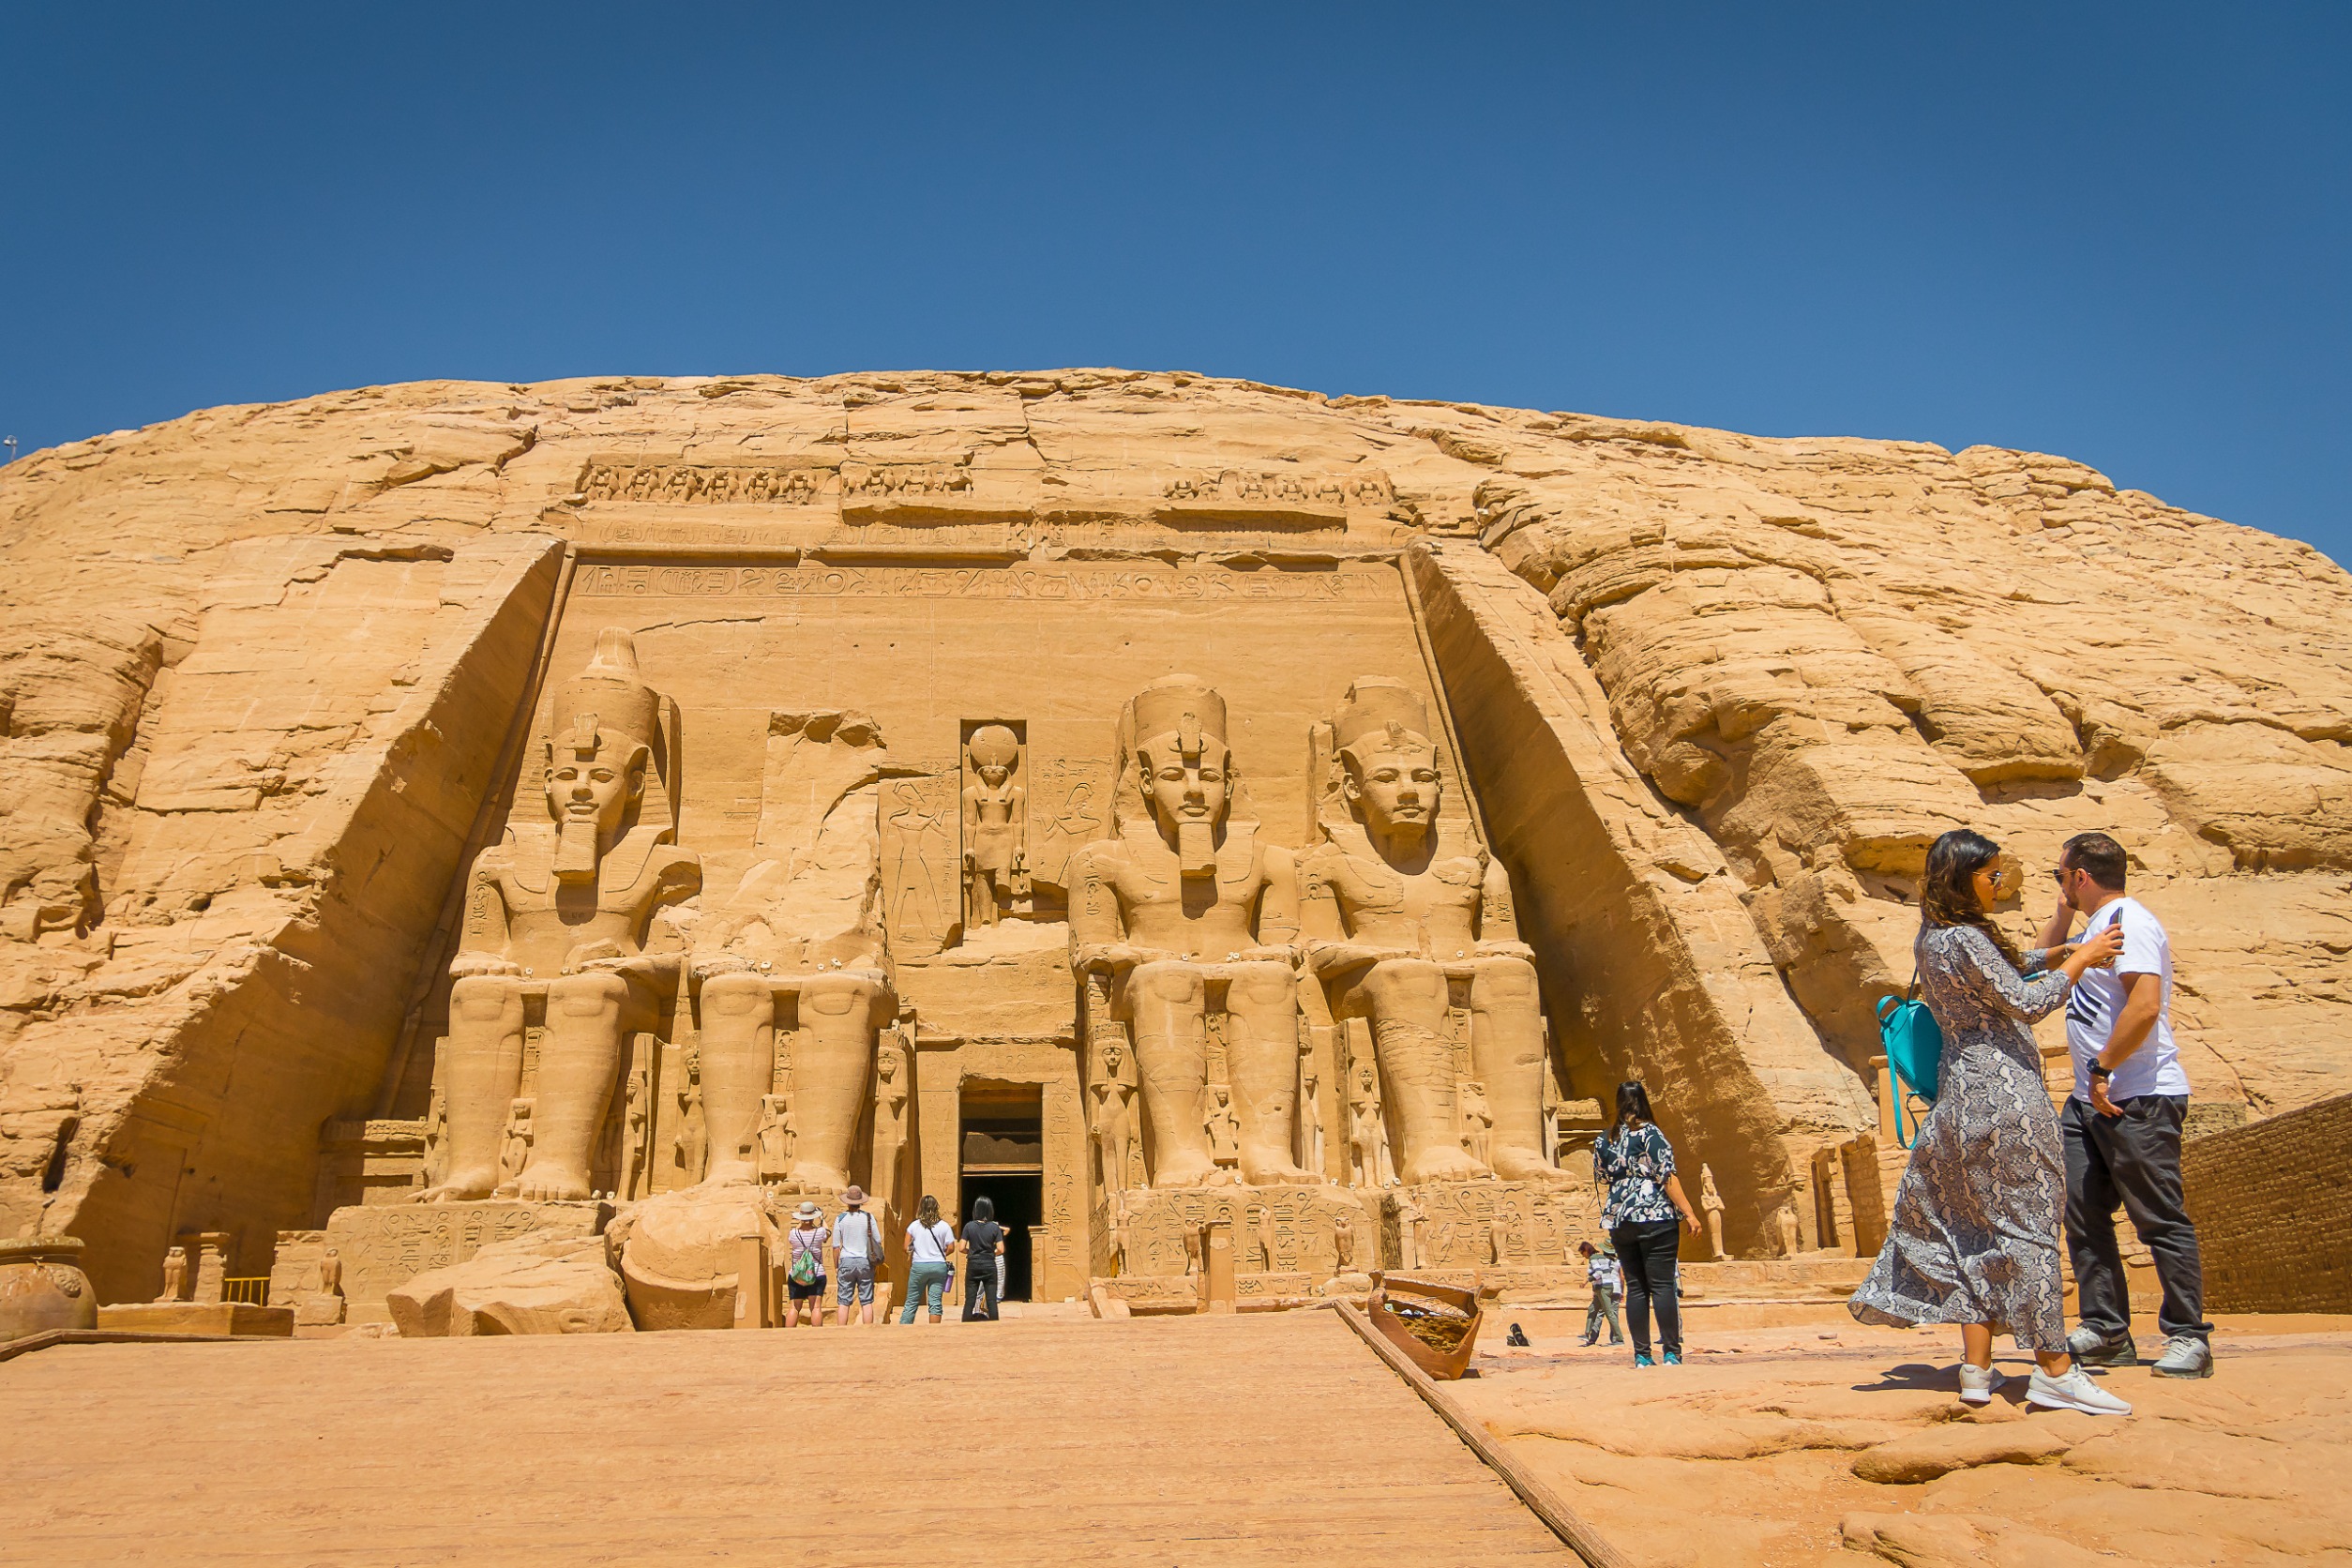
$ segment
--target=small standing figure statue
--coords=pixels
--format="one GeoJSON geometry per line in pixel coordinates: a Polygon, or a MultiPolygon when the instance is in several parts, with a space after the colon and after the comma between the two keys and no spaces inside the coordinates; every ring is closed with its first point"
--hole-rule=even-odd
{"type": "Polygon", "coordinates": [[[966,749],[971,765],[979,777],[962,792],[963,845],[967,929],[996,926],[1005,910],[1030,894],[1025,851],[1026,789],[1012,779],[1019,761],[1019,742],[1013,731],[1003,725],[986,725],[973,731],[966,749]]]}
{"type": "Polygon", "coordinates": [[[1354,1184],[1360,1187],[1384,1187],[1397,1184],[1392,1163],[1373,1063],[1360,1063],[1357,1071],[1357,1093],[1349,1097],[1350,1124],[1349,1135],[1354,1184]]]}
{"type": "Polygon", "coordinates": [[[526,1167],[533,1139],[533,1098],[528,1096],[512,1099],[505,1136],[502,1166],[505,1176],[494,1196],[510,1199],[518,1194],[520,1176],[526,1167]]]}
{"type": "Polygon", "coordinates": [[[1255,1205],[1255,1229],[1262,1262],[1262,1272],[1273,1273],[1275,1268],[1275,1251],[1276,1234],[1271,1204],[1255,1205]]]}
{"type": "Polygon", "coordinates": [[[168,1249],[162,1266],[163,1280],[161,1292],[156,1301],[167,1303],[182,1301],[187,1286],[187,1255],[184,1246],[174,1245],[168,1249]]]}
{"type": "Polygon", "coordinates": [[[1303,1048],[1300,1059],[1301,1074],[1299,1101],[1299,1156],[1301,1165],[1318,1180],[1327,1180],[1326,1169],[1325,1139],[1319,1102],[1319,1077],[1310,1052],[1303,1048]]]}
{"type": "Polygon", "coordinates": [[[700,1183],[706,1168],[707,1129],[701,1081],[700,1050],[689,1048],[685,1054],[686,1074],[677,1094],[681,1113],[679,1130],[673,1138],[673,1156],[681,1173],[683,1185],[700,1183]]]}
{"type": "Polygon", "coordinates": [[[646,1073],[638,1070],[631,1072],[626,1082],[623,1131],[623,1171],[617,1193],[625,1201],[641,1196],[638,1188],[644,1174],[648,1141],[649,1093],[646,1073]]]}
{"type": "Polygon", "coordinates": [[[1485,1096],[1484,1083],[1475,1079],[1464,1079],[1459,1082],[1458,1092],[1463,1121],[1465,1146],[1481,1166],[1488,1166],[1493,1128],[1493,1116],[1485,1096]]]}
{"type": "Polygon", "coordinates": [[[1343,1273],[1352,1270],[1354,1262],[1354,1235],[1351,1222],[1346,1212],[1342,1211],[1334,1217],[1334,1250],[1338,1270],[1343,1273]]]}
{"type": "Polygon", "coordinates": [[[1398,1230],[1399,1266],[1409,1272],[1422,1268],[1421,1228],[1425,1217],[1425,1212],[1409,1192],[1399,1197],[1396,1211],[1398,1230]]]}
{"type": "Polygon", "coordinates": [[[1103,1045],[1101,1076],[1088,1088],[1095,1103],[1091,1124],[1097,1143],[1103,1183],[1107,1191],[1118,1195],[1141,1184],[1130,1164],[1129,1150],[1132,1133],[1130,1100],[1133,1091],[1122,1077],[1124,1054],[1122,1044],[1113,1038],[1103,1045]]]}
{"type": "Polygon", "coordinates": [[[1727,1257],[1723,1241],[1723,1214],[1725,1203],[1709,1166],[1702,1164],[1700,1206],[1704,1214],[1712,1260],[1726,1261],[1727,1257]]]}
{"type": "Polygon", "coordinates": [[[343,1293],[343,1264],[336,1248],[330,1247],[325,1249],[319,1264],[319,1290],[327,1296],[340,1297],[343,1293]]]}
{"type": "Polygon", "coordinates": [[[757,1173],[761,1182],[781,1181],[790,1169],[793,1153],[789,1106],[784,1096],[771,1094],[762,1097],[761,1119],[757,1132],[758,1149],[757,1173]]]}
{"type": "Polygon", "coordinates": [[[436,1086],[431,1091],[428,1114],[424,1161],[419,1173],[422,1186],[429,1190],[441,1186],[447,1166],[447,1137],[446,1096],[444,1088],[436,1086]]]}
{"type": "Polygon", "coordinates": [[[1239,1123],[1232,1105],[1230,1088],[1226,1085],[1211,1085],[1210,1089],[1212,1099],[1206,1124],[1214,1166],[1230,1168],[1237,1164],[1239,1155],[1239,1123]]]}

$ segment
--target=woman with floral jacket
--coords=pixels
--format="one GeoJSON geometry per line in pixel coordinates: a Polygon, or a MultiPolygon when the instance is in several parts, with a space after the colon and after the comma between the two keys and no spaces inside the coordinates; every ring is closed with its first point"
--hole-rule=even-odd
{"type": "Polygon", "coordinates": [[[1610,1133],[1594,1140],[1594,1178],[1608,1187],[1603,1214],[1625,1276],[1625,1312],[1638,1366],[1652,1366],[1650,1317],[1654,1305],[1661,1350],[1666,1364],[1681,1364],[1681,1343],[1676,1274],[1680,1226],[1698,1234],[1701,1222],[1681,1189],[1670,1143],[1654,1123],[1646,1090],[1638,1081],[1621,1082],[1617,1093],[1618,1119],[1610,1133]]]}

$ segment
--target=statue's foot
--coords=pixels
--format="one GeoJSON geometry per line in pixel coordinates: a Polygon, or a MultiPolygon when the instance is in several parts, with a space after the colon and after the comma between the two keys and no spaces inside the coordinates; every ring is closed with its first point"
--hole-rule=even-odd
{"type": "Polygon", "coordinates": [[[739,1159],[712,1161],[701,1186],[713,1186],[755,1184],[759,1178],[754,1162],[739,1159]]]}
{"type": "Polygon", "coordinates": [[[1465,1151],[1458,1148],[1441,1148],[1422,1153],[1408,1161],[1401,1174],[1404,1184],[1417,1184],[1427,1182],[1470,1180],[1490,1177],[1494,1172],[1465,1151]]]}
{"type": "Polygon", "coordinates": [[[849,1185],[847,1171],[816,1162],[794,1162],[789,1172],[788,1184],[804,1189],[821,1189],[837,1191],[849,1185]]]}
{"type": "Polygon", "coordinates": [[[1154,1188],[1191,1187],[1208,1184],[1217,1171],[1214,1162],[1206,1158],[1179,1158],[1163,1159],[1150,1184],[1154,1188]]]}
{"type": "Polygon", "coordinates": [[[496,1171],[489,1170],[453,1173],[441,1184],[427,1190],[418,1199],[419,1202],[433,1203],[482,1200],[490,1196],[496,1184],[496,1171]]]}
{"type": "Polygon", "coordinates": [[[1249,1185],[1300,1185],[1319,1184],[1324,1180],[1321,1176],[1279,1158],[1258,1160],[1244,1156],[1242,1162],[1243,1180],[1249,1185]]]}
{"type": "Polygon", "coordinates": [[[524,1171],[517,1184],[516,1198],[523,1201],[568,1201],[585,1199],[590,1196],[591,1189],[585,1174],[543,1163],[535,1165],[524,1171]]]}
{"type": "Polygon", "coordinates": [[[1563,1186],[1578,1184],[1578,1178],[1545,1161],[1537,1152],[1528,1149],[1504,1149],[1496,1152],[1492,1164],[1493,1171],[1505,1181],[1536,1183],[1563,1186]]]}

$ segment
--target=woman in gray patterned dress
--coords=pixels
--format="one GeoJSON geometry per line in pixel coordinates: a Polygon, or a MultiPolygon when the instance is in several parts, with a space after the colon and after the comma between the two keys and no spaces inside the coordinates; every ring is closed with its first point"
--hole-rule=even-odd
{"type": "Polygon", "coordinates": [[[2058,1243],[2066,1190],[2061,1138],[2029,1024],[2061,1006],[2083,972],[2111,962],[2119,944],[2104,938],[2021,956],[1987,917],[2005,879],[1996,844],[1965,828],[1938,837],[1929,853],[1914,960],[1924,999],[1943,1035],[1937,1093],[1897,1189],[1886,1244],[1848,1308],[1862,1322],[1901,1326],[1942,1322],[1962,1326],[1961,1399],[1981,1406],[2004,1380],[1991,1368],[1993,1333],[2004,1328],[2039,1360],[2026,1396],[2030,1405],[2128,1415],[2129,1408],[2074,1367],[2066,1350],[2058,1243]]]}

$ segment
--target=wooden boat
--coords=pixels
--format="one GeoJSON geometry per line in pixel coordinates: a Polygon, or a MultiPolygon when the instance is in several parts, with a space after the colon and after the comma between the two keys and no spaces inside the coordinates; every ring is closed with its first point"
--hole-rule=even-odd
{"type": "Polygon", "coordinates": [[[1456,1380],[1465,1374],[1475,1352],[1482,1314],[1476,1290],[1376,1272],[1370,1275],[1374,1287],[1366,1304],[1366,1317],[1377,1332],[1397,1347],[1417,1366],[1435,1380],[1456,1380]]]}

